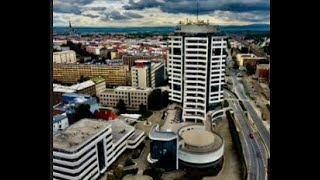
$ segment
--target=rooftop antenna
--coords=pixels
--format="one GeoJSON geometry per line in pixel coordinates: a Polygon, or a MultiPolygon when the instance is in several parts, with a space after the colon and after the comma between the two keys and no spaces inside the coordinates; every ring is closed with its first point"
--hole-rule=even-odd
{"type": "Polygon", "coordinates": [[[199,4],[198,0],[197,1],[197,24],[198,22],[198,18],[199,8],[199,4]]]}

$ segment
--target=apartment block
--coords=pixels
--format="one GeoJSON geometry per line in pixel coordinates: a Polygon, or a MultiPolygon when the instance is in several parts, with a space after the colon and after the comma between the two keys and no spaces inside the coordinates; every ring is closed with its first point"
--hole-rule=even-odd
{"type": "Polygon", "coordinates": [[[128,86],[120,86],[114,89],[107,89],[103,92],[99,96],[101,104],[107,106],[116,107],[116,106],[120,99],[122,99],[128,108],[139,109],[140,104],[148,105],[148,97],[152,90],[151,88],[142,89],[140,88],[136,88],[128,86]]]}
{"type": "Polygon", "coordinates": [[[127,85],[128,81],[128,73],[129,75],[128,67],[127,65],[113,66],[101,64],[100,65],[94,64],[54,64],[53,67],[53,79],[64,83],[77,83],[81,76],[91,78],[99,76],[103,77],[107,86],[123,86],[127,85]]]}
{"type": "Polygon", "coordinates": [[[53,52],[53,63],[66,63],[66,64],[70,63],[74,63],[78,62],[76,60],[76,55],[75,51],[71,50],[67,50],[69,51],[53,52]]]}
{"type": "Polygon", "coordinates": [[[148,60],[136,60],[135,63],[135,67],[134,65],[131,69],[131,84],[133,87],[137,87],[144,88],[150,87],[154,88],[159,86],[163,84],[164,82],[165,69],[164,68],[164,63],[161,62],[155,63],[148,60]]]}

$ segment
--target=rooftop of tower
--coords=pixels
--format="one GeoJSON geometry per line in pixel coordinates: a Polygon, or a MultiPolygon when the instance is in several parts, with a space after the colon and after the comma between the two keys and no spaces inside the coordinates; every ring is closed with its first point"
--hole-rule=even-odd
{"type": "Polygon", "coordinates": [[[177,24],[175,32],[178,33],[193,33],[191,34],[200,33],[206,33],[204,34],[211,33],[215,33],[219,32],[218,28],[215,26],[209,24],[209,20],[206,21],[206,22],[203,20],[192,21],[187,19],[184,23],[184,21],[179,21],[178,26],[177,24]]]}

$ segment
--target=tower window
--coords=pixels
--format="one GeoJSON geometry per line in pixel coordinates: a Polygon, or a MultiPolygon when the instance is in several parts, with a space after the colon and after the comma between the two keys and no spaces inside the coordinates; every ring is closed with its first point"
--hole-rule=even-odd
{"type": "Polygon", "coordinates": [[[173,54],[176,55],[181,55],[181,49],[179,48],[173,48],[173,54]]]}
{"type": "Polygon", "coordinates": [[[211,86],[211,92],[215,92],[219,90],[219,86],[211,86]]]}
{"type": "Polygon", "coordinates": [[[221,53],[221,49],[219,48],[215,49],[214,48],[213,53],[216,55],[220,55],[221,53]]]}
{"type": "Polygon", "coordinates": [[[181,86],[179,85],[174,84],[173,86],[173,90],[180,91],[181,90],[181,86]]]}

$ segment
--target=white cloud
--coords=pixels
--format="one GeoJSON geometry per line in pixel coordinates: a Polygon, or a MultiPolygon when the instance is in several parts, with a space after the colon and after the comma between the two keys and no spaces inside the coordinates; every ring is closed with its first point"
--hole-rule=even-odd
{"type": "MultiPolygon", "coordinates": [[[[159,7],[148,8],[141,10],[126,10],[122,7],[127,4],[128,4],[129,0],[53,0],[54,9],[58,7],[58,11],[53,11],[53,26],[68,26],[68,21],[72,22],[73,26],[86,26],[103,27],[144,26],[175,26],[179,21],[188,19],[195,20],[197,16],[183,13],[182,12],[172,13],[163,12],[159,7]],[[112,18],[106,21],[106,14],[109,14],[113,12],[119,12],[113,16],[117,15],[121,18],[116,19],[112,18]],[[121,15],[131,18],[120,17],[121,15]],[[71,12],[68,12],[69,8],[71,12]]],[[[240,12],[216,10],[203,15],[199,15],[199,19],[209,20],[211,24],[224,25],[243,25],[253,23],[269,23],[270,19],[269,11],[240,11],[240,12]]],[[[249,3],[261,1],[262,0],[241,0],[241,2],[249,3]]],[[[153,0],[159,3],[165,2],[169,0],[153,0]]],[[[229,2],[239,2],[239,0],[226,0],[229,2]]]]}

